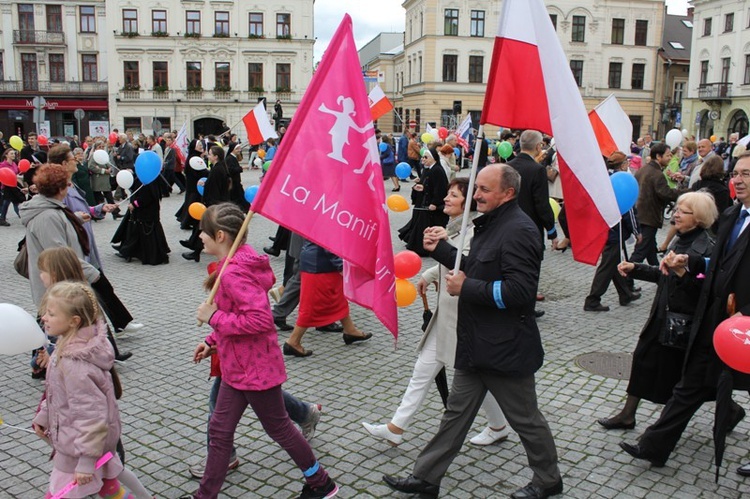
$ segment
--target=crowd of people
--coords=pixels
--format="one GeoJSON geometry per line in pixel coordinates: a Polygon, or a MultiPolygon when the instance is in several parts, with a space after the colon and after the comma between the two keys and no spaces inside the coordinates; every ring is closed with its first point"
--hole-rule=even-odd
{"type": "MultiPolygon", "coordinates": [[[[213,330],[194,350],[195,363],[211,357],[214,384],[210,393],[207,456],[188,470],[201,484],[188,498],[216,498],[228,472],[239,465],[232,439],[249,404],[268,435],[288,453],[306,479],[300,498],[334,497],[340,489],[318,461],[310,445],[320,415],[321,405],[301,401],[281,388],[287,377],[284,357],[305,358],[314,353],[301,345],[307,328],[342,333],[346,346],[372,338],[353,323],[344,293],[340,257],[281,227],[265,252],[274,257],[287,252],[282,284],[278,287],[268,258],[247,245],[240,231],[248,206],[241,183],[243,150],[236,136],[196,138],[189,143],[186,157],[176,145],[174,133],[140,138],[116,132],[111,137],[85,138],[82,144],[40,144],[32,133],[21,150],[5,149],[0,165],[18,173],[18,186],[3,186],[0,225],[6,225],[11,204],[25,226],[26,274],[41,323],[52,342],[32,355],[32,376],[47,378],[47,390],[34,420],[34,430],[56,450],[47,498],[74,479],[79,489],[70,498],[90,495],[152,497],[125,466],[117,401],[120,386],[113,362],[127,360],[131,353],[119,351],[113,332],[141,330],[105,275],[91,224],[109,214],[121,221],[112,239],[117,256],[151,265],[168,264],[170,249],[161,223],[160,204],[165,196],[185,194],[184,202],[175,215],[182,230],[191,231],[182,258],[198,262],[203,251],[228,264],[218,284],[215,269],[204,284],[216,296],[197,307],[196,316],[213,330]],[[148,149],[161,157],[162,173],[154,182],[123,187],[116,180],[117,172],[133,170],[139,154],[148,149]],[[189,209],[197,201],[207,208],[197,220],[189,209]],[[105,451],[114,455],[103,467],[93,466],[105,451]],[[21,174],[17,159],[28,159],[32,167],[21,174]],[[277,331],[292,332],[280,349],[277,331]],[[111,161],[102,163],[93,152],[105,150],[111,161]],[[294,326],[286,318],[299,306],[294,326]]],[[[480,408],[486,413],[487,427],[469,440],[476,446],[505,441],[512,429],[520,436],[532,473],[531,482],[511,495],[515,499],[551,497],[564,491],[555,441],[536,398],[535,376],[544,360],[537,304],[546,298],[538,290],[546,239],[554,251],[568,249],[567,222],[553,139],[533,130],[501,132],[500,139],[512,146],[512,154],[499,154],[484,137],[472,137],[467,150],[458,148],[455,134],[421,144],[415,131],[407,129],[399,140],[377,133],[384,178],[399,193],[404,181],[412,180],[412,217],[399,233],[408,248],[439,263],[422,272],[417,289],[423,297],[432,283],[438,288],[437,309],[425,327],[414,369],[398,409],[387,424],[363,423],[365,434],[398,447],[434,380],[447,365],[455,370],[438,431],[419,455],[408,477],[385,475],[382,480],[395,491],[438,498],[442,478],[458,454],[480,408]],[[460,172],[463,158],[476,156],[480,165],[474,192],[460,172]],[[467,234],[461,234],[461,217],[468,202],[472,215],[467,234]],[[409,163],[412,179],[397,178],[394,164],[409,163]],[[459,250],[464,256],[459,271],[451,270],[459,250]],[[550,199],[562,205],[559,218],[550,199]]],[[[717,398],[719,380],[732,379],[734,389],[749,389],[748,379],[720,362],[710,342],[714,328],[730,315],[750,313],[750,294],[744,285],[750,206],[750,156],[732,135],[726,146],[687,139],[674,150],[646,135],[627,152],[615,152],[601,163],[612,174],[631,170],[639,183],[638,201],[610,232],[583,308],[585,312],[607,312],[601,298],[613,281],[622,307],[642,297],[635,279],[657,283],[654,300],[635,349],[625,405],[618,414],[597,420],[607,430],[634,429],[640,400],[666,405],[661,415],[634,444],[622,442],[624,452],[663,467],[689,421],[702,404],[717,398]],[[663,246],[656,242],[666,208],[674,204],[663,246]],[[631,236],[636,241],[632,254],[627,256],[631,236]]],[[[283,136],[249,152],[250,168],[273,156],[283,136]]],[[[728,397],[726,427],[729,432],[745,417],[745,410],[728,397]]],[[[737,471],[750,477],[750,464],[737,471]]]]}

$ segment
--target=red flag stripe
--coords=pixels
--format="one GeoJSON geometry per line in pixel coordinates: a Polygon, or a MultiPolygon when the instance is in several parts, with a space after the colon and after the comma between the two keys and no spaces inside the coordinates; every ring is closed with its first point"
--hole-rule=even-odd
{"type": "MultiPolygon", "coordinates": [[[[611,154],[619,149],[607,126],[603,123],[601,119],[594,109],[589,114],[589,119],[591,123],[598,143],[603,156],[609,157],[611,154]]],[[[622,151],[626,153],[628,151],[622,151]]]]}

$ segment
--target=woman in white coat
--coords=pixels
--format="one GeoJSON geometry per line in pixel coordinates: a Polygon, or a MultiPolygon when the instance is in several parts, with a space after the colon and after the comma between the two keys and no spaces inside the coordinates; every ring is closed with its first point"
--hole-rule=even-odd
{"type": "MultiPolygon", "coordinates": [[[[418,346],[419,354],[408,386],[400,404],[390,422],[386,424],[375,425],[363,422],[364,427],[368,433],[379,439],[385,439],[391,446],[397,446],[402,442],[404,433],[413,417],[424,401],[434,378],[444,366],[453,366],[455,358],[458,297],[451,297],[447,292],[439,291],[437,308],[418,346]]],[[[448,240],[453,246],[458,244],[463,213],[468,191],[468,178],[456,178],[449,183],[448,195],[444,198],[445,204],[444,211],[451,219],[446,228],[448,240]]],[[[470,441],[477,445],[487,445],[507,438],[509,432],[504,416],[495,402],[496,411],[488,413],[489,427],[470,441]]],[[[424,295],[429,285],[435,283],[440,284],[451,269],[437,264],[423,273],[418,284],[419,295],[424,295]]],[[[464,254],[468,253],[473,231],[473,224],[469,223],[464,241],[464,254]]],[[[472,217],[477,215],[475,202],[472,201],[472,217]]]]}

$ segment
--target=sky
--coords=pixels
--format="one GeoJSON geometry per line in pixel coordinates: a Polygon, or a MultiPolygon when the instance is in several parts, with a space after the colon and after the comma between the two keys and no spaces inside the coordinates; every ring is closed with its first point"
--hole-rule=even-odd
{"type": "MultiPolygon", "coordinates": [[[[333,34],[340,23],[346,10],[342,8],[342,4],[357,6],[348,12],[353,20],[354,37],[358,50],[378,34],[382,32],[404,32],[404,10],[401,6],[404,0],[372,0],[352,2],[345,2],[341,0],[315,0],[314,7],[314,17],[316,42],[314,48],[314,61],[319,62],[333,34]]],[[[687,7],[687,0],[666,0],[670,14],[684,14],[687,7]]]]}

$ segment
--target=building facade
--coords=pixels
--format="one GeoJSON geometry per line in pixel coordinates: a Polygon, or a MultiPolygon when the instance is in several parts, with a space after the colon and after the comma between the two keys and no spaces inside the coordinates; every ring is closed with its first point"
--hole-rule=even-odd
{"type": "Polygon", "coordinates": [[[0,129],[6,133],[23,136],[30,132],[38,132],[52,137],[59,136],[87,135],[92,127],[103,126],[108,129],[108,44],[106,38],[106,22],[104,2],[80,0],[61,3],[27,2],[4,2],[0,4],[0,129]]]}
{"type": "Polygon", "coordinates": [[[135,0],[107,0],[107,34],[112,48],[109,87],[111,122],[119,129],[148,133],[176,129],[188,122],[188,135],[223,133],[228,127],[243,136],[242,117],[261,99],[266,99],[269,117],[273,117],[274,103],[281,101],[284,119],[293,114],[312,76],[313,64],[313,0],[259,1],[251,4],[228,0],[158,0],[147,2],[135,0]]]}
{"type": "Polygon", "coordinates": [[[659,137],[664,137],[669,130],[673,128],[685,129],[684,124],[689,118],[685,117],[683,111],[683,102],[687,97],[693,25],[692,9],[686,16],[666,15],[665,20],[661,46],[658,52],[660,67],[657,72],[656,101],[659,105],[658,124],[655,128],[659,137]]]}
{"type": "Polygon", "coordinates": [[[729,134],[736,132],[743,136],[748,134],[748,116],[750,112],[750,1],[712,0],[694,0],[692,52],[689,83],[684,115],[684,127],[701,139],[713,136],[728,138],[729,134]]]}
{"type": "MultiPolygon", "coordinates": [[[[456,0],[406,0],[403,4],[405,11],[404,51],[394,58],[378,58],[368,61],[364,69],[383,71],[387,76],[383,87],[396,106],[395,117],[384,117],[378,127],[398,131],[402,128],[401,122],[415,121],[418,128],[426,123],[453,128],[467,112],[471,113],[476,127],[481,112],[502,1],[456,0]]],[[[613,92],[634,123],[634,138],[653,129],[660,116],[660,105],[656,101],[655,92],[665,8],[663,0],[615,0],[589,1],[560,0],[546,2],[551,21],[555,27],[587,108],[593,108],[613,92]]],[[[488,135],[494,135],[493,127],[488,127],[488,135]]]]}

